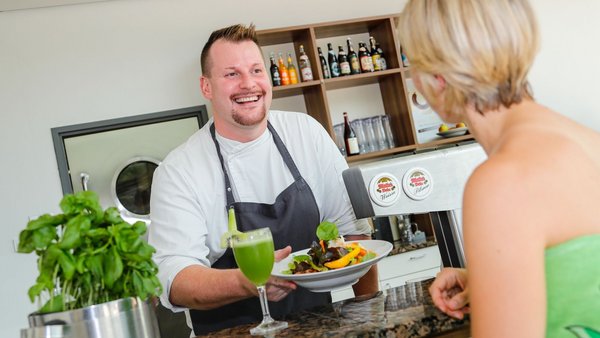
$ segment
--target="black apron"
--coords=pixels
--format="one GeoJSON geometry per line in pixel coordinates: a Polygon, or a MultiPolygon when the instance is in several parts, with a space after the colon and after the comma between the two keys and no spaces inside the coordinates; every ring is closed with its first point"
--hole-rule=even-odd
{"type": "MultiPolygon", "coordinates": [[[[228,174],[215,135],[214,123],[210,128],[211,135],[215,144],[224,175],[227,200],[227,211],[230,207],[234,208],[239,231],[248,231],[269,226],[271,230],[276,250],[291,245],[293,251],[308,248],[316,236],[316,228],[320,221],[319,211],[311,189],[301,175],[287,149],[269,121],[268,128],[279,151],[284,161],[294,178],[294,182],[278,195],[274,204],[243,202],[235,202],[228,174]]],[[[258,297],[253,297],[210,310],[189,310],[193,326],[194,334],[199,335],[235,326],[262,321],[262,312],[258,297]]],[[[280,302],[269,302],[270,314],[276,319],[283,319],[286,314],[321,305],[331,302],[331,297],[329,293],[313,293],[303,288],[299,287],[280,302]]],[[[232,249],[228,248],[224,254],[211,267],[221,269],[237,268],[232,249]]]]}

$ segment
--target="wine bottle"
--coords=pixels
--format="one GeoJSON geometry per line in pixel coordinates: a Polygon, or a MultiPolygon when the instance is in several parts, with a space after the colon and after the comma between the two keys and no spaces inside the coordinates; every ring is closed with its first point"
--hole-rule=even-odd
{"type": "Polygon", "coordinates": [[[287,65],[290,80],[290,84],[297,84],[299,81],[298,77],[298,73],[292,59],[291,53],[288,53],[287,62],[288,60],[288,67],[287,65]]]}
{"type": "Polygon", "coordinates": [[[329,67],[325,58],[322,52],[321,47],[317,47],[320,61],[323,73],[323,75],[325,79],[329,79],[331,77],[329,67]]]}
{"type": "Polygon", "coordinates": [[[355,51],[353,48],[352,44],[351,39],[350,37],[347,38],[348,58],[348,62],[349,60],[351,70],[351,74],[360,74],[360,65],[357,53],[355,51]]]}
{"type": "Polygon", "coordinates": [[[313,80],[313,75],[309,59],[304,50],[304,49],[303,45],[300,45],[299,48],[299,64],[300,72],[302,76],[302,81],[309,81],[313,80]]]}
{"type": "Polygon", "coordinates": [[[275,56],[273,52],[271,52],[270,57],[270,61],[271,65],[270,66],[270,70],[273,86],[281,86],[281,78],[279,73],[279,69],[276,64],[275,60],[275,56]]]}
{"type": "Polygon", "coordinates": [[[343,76],[350,75],[351,73],[350,64],[347,57],[346,53],[341,45],[339,46],[338,47],[338,61],[340,69],[340,75],[343,76]]]}
{"type": "Polygon", "coordinates": [[[331,76],[332,78],[339,77],[340,75],[340,70],[337,58],[333,49],[331,43],[328,43],[328,59],[331,76]]]}
{"type": "Polygon", "coordinates": [[[344,136],[346,152],[347,156],[358,155],[360,151],[356,134],[350,125],[348,117],[347,112],[343,112],[344,122],[344,136]]]}

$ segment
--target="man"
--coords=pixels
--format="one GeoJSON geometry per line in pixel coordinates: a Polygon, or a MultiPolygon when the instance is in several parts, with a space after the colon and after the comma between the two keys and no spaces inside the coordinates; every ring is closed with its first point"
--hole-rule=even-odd
{"type": "MultiPolygon", "coordinates": [[[[202,70],[201,89],[204,96],[213,104],[213,118],[184,144],[169,154],[156,171],[153,183],[151,202],[152,225],[149,232],[149,241],[157,250],[155,257],[165,292],[161,298],[163,305],[177,312],[187,308],[196,335],[241,324],[260,321],[261,313],[256,289],[237,268],[231,250],[220,248],[220,238],[227,230],[227,208],[235,208],[238,227],[243,231],[268,226],[273,234],[277,260],[284,258],[292,251],[307,248],[316,237],[315,229],[321,221],[328,220],[336,222],[341,233],[348,239],[369,239],[371,230],[367,222],[356,220],[340,175],[347,165],[335,144],[320,124],[306,114],[275,111],[269,111],[272,99],[272,88],[253,26],[234,25],[212,33],[202,52],[201,59],[202,70]]],[[[288,313],[330,302],[329,293],[311,293],[287,281],[271,278],[266,285],[271,313],[276,319],[288,313]]],[[[373,268],[354,288],[356,295],[378,291],[377,272],[373,268]]]]}

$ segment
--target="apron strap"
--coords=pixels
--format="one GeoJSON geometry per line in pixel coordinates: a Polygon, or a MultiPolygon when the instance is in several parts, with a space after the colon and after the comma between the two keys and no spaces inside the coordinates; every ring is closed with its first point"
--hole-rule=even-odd
{"type": "Polygon", "coordinates": [[[226,189],[227,205],[227,210],[229,210],[232,206],[235,201],[234,199],[232,190],[229,178],[223,159],[220,149],[220,147],[216,139],[215,134],[215,127],[213,122],[210,128],[211,135],[216,147],[218,157],[224,174],[225,185],[226,189]]]}
{"type": "Polygon", "coordinates": [[[274,128],[269,121],[267,126],[273,137],[275,145],[276,145],[285,163],[289,169],[295,181],[296,181],[302,178],[298,169],[290,154],[285,145],[274,128]]]}

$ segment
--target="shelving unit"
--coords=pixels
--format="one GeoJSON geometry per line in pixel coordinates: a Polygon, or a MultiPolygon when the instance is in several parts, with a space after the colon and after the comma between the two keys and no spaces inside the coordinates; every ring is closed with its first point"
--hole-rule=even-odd
{"type": "Polygon", "coordinates": [[[397,146],[391,149],[363,154],[346,158],[349,163],[386,157],[391,155],[425,149],[472,139],[471,135],[442,139],[420,144],[417,141],[416,132],[406,89],[406,79],[410,76],[408,68],[402,66],[399,40],[396,36],[395,15],[381,16],[321,23],[257,31],[259,43],[263,50],[268,65],[269,52],[284,46],[296,60],[295,53],[302,44],[312,66],[314,80],[291,85],[274,87],[273,92],[274,101],[286,98],[303,97],[307,113],[320,122],[335,140],[332,114],[339,114],[329,99],[333,91],[361,86],[378,85],[380,94],[376,99],[382,101],[377,103],[383,107],[384,113],[390,117],[391,129],[395,136],[397,146]],[[384,51],[388,70],[324,79],[320,64],[317,48],[328,41],[340,41],[348,36],[368,37],[373,35],[384,51]]]}

